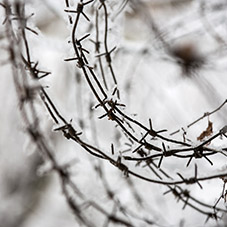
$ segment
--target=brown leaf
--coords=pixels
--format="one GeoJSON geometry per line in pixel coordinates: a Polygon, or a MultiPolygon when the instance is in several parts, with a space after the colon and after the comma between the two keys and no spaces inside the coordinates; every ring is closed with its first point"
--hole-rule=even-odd
{"type": "Polygon", "coordinates": [[[197,140],[202,141],[204,138],[209,136],[212,135],[213,131],[213,123],[210,121],[208,121],[208,126],[205,131],[202,132],[198,138],[197,136],[197,140]]]}

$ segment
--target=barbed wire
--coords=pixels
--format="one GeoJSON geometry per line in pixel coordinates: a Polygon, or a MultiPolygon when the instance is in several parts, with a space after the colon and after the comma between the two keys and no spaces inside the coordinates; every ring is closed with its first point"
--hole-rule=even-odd
{"type": "MultiPolygon", "coordinates": [[[[95,169],[101,179],[108,198],[113,201],[113,208],[110,213],[101,205],[94,201],[88,200],[84,194],[74,182],[66,166],[61,166],[49,144],[48,138],[42,131],[40,125],[40,119],[35,105],[36,99],[41,99],[56,127],[54,132],[61,132],[65,138],[75,142],[96,159],[105,161],[114,166],[122,172],[135,200],[138,204],[142,203],[140,196],[133,185],[133,178],[161,185],[165,185],[169,190],[163,194],[171,193],[184,204],[183,209],[188,206],[202,214],[206,215],[207,219],[220,219],[222,214],[227,212],[227,210],[217,206],[221,199],[226,199],[225,189],[227,172],[216,172],[211,175],[199,176],[196,164],[193,177],[185,177],[184,169],[174,175],[161,169],[163,161],[170,158],[186,159],[186,166],[190,166],[192,159],[205,159],[213,166],[213,162],[207,156],[220,155],[226,159],[226,147],[214,148],[210,146],[211,142],[221,137],[227,138],[227,126],[223,126],[217,133],[210,136],[197,144],[188,140],[179,140],[172,138],[173,133],[168,136],[164,136],[166,129],[154,130],[151,118],[147,120],[148,126],[140,122],[127,113],[127,106],[120,100],[120,91],[116,73],[112,63],[112,55],[118,47],[109,48],[108,41],[111,35],[108,24],[110,13],[108,9],[108,1],[80,1],[75,9],[71,7],[69,1],[65,0],[66,12],[71,26],[71,43],[75,56],[69,56],[65,61],[75,62],[80,74],[87,83],[96,101],[94,110],[99,109],[103,114],[97,119],[105,119],[115,125],[128,140],[128,154],[124,155],[113,143],[109,152],[81,139],[83,132],[74,127],[72,121],[68,121],[59,111],[44,87],[38,81],[51,73],[38,68],[38,62],[34,62],[31,58],[29,41],[26,34],[30,32],[39,35],[36,31],[26,25],[30,17],[25,13],[26,4],[15,1],[11,4],[6,0],[1,5],[5,11],[5,33],[8,43],[9,61],[12,67],[12,72],[19,102],[21,115],[28,135],[32,138],[43,158],[51,162],[52,169],[59,177],[62,190],[67,202],[78,222],[86,226],[95,226],[91,219],[85,215],[86,208],[91,206],[106,218],[104,226],[108,226],[108,223],[114,223],[126,226],[135,226],[129,216],[142,221],[147,224],[158,224],[151,218],[142,217],[127,207],[123,206],[104,176],[101,164],[95,169]],[[222,194],[214,206],[204,203],[192,196],[187,186],[195,184],[202,188],[201,182],[212,179],[218,179],[223,181],[223,187],[222,194]],[[80,34],[79,30],[81,18],[85,19],[88,24],[93,22],[95,26],[94,33],[96,38],[94,42],[96,57],[98,61],[97,69],[88,61],[90,52],[83,43],[89,39],[90,34],[80,34]],[[90,7],[95,8],[94,21],[87,14],[85,10],[90,7]],[[145,168],[154,175],[149,178],[140,171],[145,168]],[[130,168],[130,162],[135,162],[137,167],[135,171],[130,168]],[[117,210],[126,217],[119,216],[117,210]],[[100,31],[100,26],[104,26],[103,32],[100,31]],[[104,21],[99,20],[101,13],[104,21]],[[97,77],[98,69],[101,75],[97,77]],[[105,53],[101,52],[102,47],[105,53]],[[108,71],[103,70],[107,67],[108,71]]],[[[153,18],[146,12],[148,18],[151,23],[153,31],[162,43],[167,53],[171,53],[168,42],[163,38],[153,18]]],[[[190,127],[203,119],[221,110],[227,101],[224,101],[218,108],[206,114],[186,127],[190,127]]],[[[127,3],[135,4],[134,1],[124,1],[119,12],[123,11],[127,3]]],[[[145,9],[145,3],[141,2],[140,10],[145,9]]]]}

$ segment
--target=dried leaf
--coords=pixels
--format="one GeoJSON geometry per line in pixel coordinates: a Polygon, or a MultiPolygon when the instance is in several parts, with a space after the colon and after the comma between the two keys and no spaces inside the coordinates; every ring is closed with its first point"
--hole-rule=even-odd
{"type": "Polygon", "coordinates": [[[208,126],[205,131],[202,132],[198,138],[197,136],[197,140],[202,141],[204,138],[209,136],[212,135],[213,131],[213,124],[210,120],[208,123],[208,126]]]}

